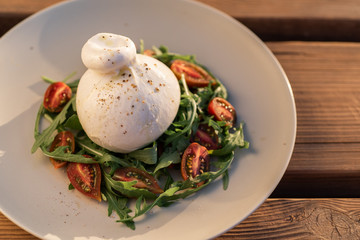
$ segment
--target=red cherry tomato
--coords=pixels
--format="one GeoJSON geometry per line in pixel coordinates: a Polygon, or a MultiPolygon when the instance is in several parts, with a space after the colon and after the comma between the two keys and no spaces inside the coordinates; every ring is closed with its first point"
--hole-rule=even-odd
{"type": "Polygon", "coordinates": [[[228,126],[233,126],[236,120],[236,113],[235,109],[228,101],[224,99],[219,97],[214,97],[210,102],[208,106],[208,112],[209,114],[214,116],[216,120],[226,122],[227,127],[228,126]]]}
{"type": "MultiPolygon", "coordinates": [[[[101,185],[101,171],[100,167],[98,163],[89,164],[70,162],[67,167],[67,174],[69,179],[71,183],[74,187],[76,189],[85,195],[89,197],[98,200],[100,203],[101,199],[100,187],[101,185]]],[[[85,156],[90,158],[90,156],[85,156]]]]}
{"type": "Polygon", "coordinates": [[[191,176],[193,178],[205,172],[209,171],[210,163],[210,158],[207,149],[199,144],[195,142],[190,144],[184,152],[182,157],[181,166],[181,174],[183,179],[186,180],[191,176]]]}
{"type": "Polygon", "coordinates": [[[151,57],[155,55],[155,52],[154,51],[150,49],[145,49],[147,50],[144,50],[143,54],[151,57]]]}
{"type": "MultiPolygon", "coordinates": [[[[51,152],[55,150],[57,148],[61,146],[68,146],[70,147],[65,150],[68,152],[74,153],[75,149],[75,142],[73,134],[69,131],[61,131],[63,132],[59,132],[55,137],[50,147],[49,151],[51,152]]],[[[60,168],[66,165],[68,163],[65,161],[57,160],[53,158],[50,157],[50,159],[55,168],[60,168]]]]}
{"type": "Polygon", "coordinates": [[[58,82],[51,84],[47,89],[45,93],[43,102],[44,108],[51,112],[60,112],[68,101],[71,99],[72,93],[71,89],[69,86],[62,82],[58,82]]]}
{"type": "Polygon", "coordinates": [[[184,74],[185,79],[188,86],[192,88],[195,87],[205,87],[209,85],[209,83],[215,84],[215,80],[211,77],[207,71],[206,71],[201,67],[195,64],[182,60],[174,60],[171,65],[170,67],[171,69],[179,80],[181,79],[181,75],[184,74]]]}
{"type": "Polygon", "coordinates": [[[213,128],[205,124],[203,124],[199,126],[193,138],[193,142],[196,142],[205,147],[209,150],[214,150],[219,148],[218,139],[218,137],[213,128]]]}
{"type": "Polygon", "coordinates": [[[132,167],[126,167],[124,168],[120,168],[115,171],[113,176],[112,178],[117,181],[124,181],[128,182],[136,180],[138,182],[133,186],[137,188],[142,188],[146,189],[155,194],[159,194],[163,193],[163,190],[162,190],[153,176],[143,170],[132,167]]]}

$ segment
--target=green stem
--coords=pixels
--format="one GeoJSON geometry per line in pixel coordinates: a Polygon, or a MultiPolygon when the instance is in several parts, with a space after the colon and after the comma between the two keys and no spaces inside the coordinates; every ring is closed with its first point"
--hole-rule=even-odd
{"type": "Polygon", "coordinates": [[[42,114],[43,116],[44,110],[43,104],[41,104],[38,111],[35,123],[34,134],[35,139],[40,135],[39,128],[41,118],[42,114]]]}
{"type": "Polygon", "coordinates": [[[50,84],[52,84],[56,82],[56,81],[52,79],[45,76],[42,76],[42,79],[46,82],[50,84]]]}
{"type": "Polygon", "coordinates": [[[196,115],[197,106],[196,102],[192,96],[188,88],[185,80],[184,75],[182,75],[181,80],[181,82],[184,88],[185,95],[182,96],[184,96],[190,100],[192,109],[189,122],[187,126],[180,132],[178,132],[172,135],[166,139],[165,144],[166,145],[172,142],[178,137],[188,132],[191,128],[195,119],[196,115]]]}
{"type": "Polygon", "coordinates": [[[56,129],[58,125],[62,123],[65,119],[65,116],[69,107],[72,105],[75,100],[74,96],[64,107],[62,111],[57,115],[51,123],[49,127],[44,130],[40,135],[39,131],[39,127],[40,119],[42,115],[43,112],[42,107],[40,107],[37,118],[35,128],[35,138],[36,140],[33,145],[31,152],[34,153],[42,144],[48,140],[51,135],[56,129]]]}
{"type": "Polygon", "coordinates": [[[76,72],[75,71],[73,72],[65,78],[62,82],[66,83],[66,82],[74,76],[76,75],[76,72]]]}

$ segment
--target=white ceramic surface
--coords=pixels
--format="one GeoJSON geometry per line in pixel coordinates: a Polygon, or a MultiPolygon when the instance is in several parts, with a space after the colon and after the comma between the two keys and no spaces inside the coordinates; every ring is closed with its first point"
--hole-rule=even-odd
{"type": "Polygon", "coordinates": [[[0,210],[15,223],[38,237],[48,239],[206,239],[220,235],[244,219],[266,200],[282,177],[292,153],[296,132],[296,110],[290,85],[280,65],[263,43],[252,33],[234,19],[216,10],[197,2],[187,1],[149,0],[80,0],[62,3],[33,15],[3,36],[0,42],[0,210]],[[212,70],[224,83],[229,90],[230,100],[238,111],[239,121],[244,121],[246,138],[251,144],[251,148],[238,153],[230,172],[230,184],[227,191],[223,190],[220,180],[197,194],[168,208],[156,209],[138,222],[135,232],[115,222],[115,217],[107,217],[107,205],[89,199],[74,191],[67,191],[68,182],[64,170],[55,170],[48,161],[39,151],[33,155],[29,153],[33,142],[33,128],[37,110],[47,85],[40,78],[41,74],[59,80],[76,70],[79,76],[85,71],[80,58],[81,47],[88,38],[98,32],[111,32],[128,36],[137,43],[143,38],[147,47],[164,44],[172,51],[187,54],[195,54],[198,60],[212,70]]]}

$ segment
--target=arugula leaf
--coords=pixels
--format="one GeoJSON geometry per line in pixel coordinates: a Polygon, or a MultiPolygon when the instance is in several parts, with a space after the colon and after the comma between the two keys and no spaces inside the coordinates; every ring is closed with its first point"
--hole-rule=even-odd
{"type": "Polygon", "coordinates": [[[169,53],[167,48],[164,46],[160,46],[159,48],[155,47],[153,47],[155,54],[153,57],[157,59],[167,65],[170,66],[172,61],[178,59],[187,61],[191,62],[195,62],[195,56],[193,55],[182,55],[174,53],[169,53]]]}
{"type": "Polygon", "coordinates": [[[212,88],[210,83],[209,86],[201,88],[198,88],[196,94],[194,94],[197,98],[197,104],[200,109],[206,109],[208,105],[208,104],[213,97],[214,93],[213,89],[212,88]]]}
{"type": "Polygon", "coordinates": [[[78,79],[71,82],[72,83],[67,83],[67,85],[71,88],[73,92],[76,92],[80,79],[78,79]]]}
{"type": "Polygon", "coordinates": [[[197,117],[197,105],[195,100],[190,92],[188,88],[185,80],[184,75],[182,75],[181,80],[182,85],[184,89],[184,93],[181,97],[188,100],[190,106],[187,107],[187,117],[186,117],[188,124],[182,129],[175,128],[179,131],[177,131],[173,133],[168,137],[167,137],[165,141],[165,145],[167,145],[172,142],[177,138],[182,135],[187,134],[189,134],[192,126],[194,122],[197,117]]]}
{"type": "Polygon", "coordinates": [[[53,151],[51,152],[47,151],[46,146],[45,148],[42,144],[40,147],[42,151],[45,156],[53,158],[59,160],[63,161],[72,162],[86,163],[90,164],[93,163],[98,163],[90,158],[87,158],[80,154],[76,154],[68,153],[64,150],[68,149],[68,146],[61,146],[57,148],[53,151]]]}
{"type": "Polygon", "coordinates": [[[140,39],[140,49],[139,53],[142,54],[144,53],[144,43],[143,39],[140,39]]]}
{"type": "Polygon", "coordinates": [[[104,173],[104,178],[106,185],[107,189],[112,191],[115,190],[120,193],[126,196],[131,198],[138,197],[142,196],[147,198],[152,199],[156,198],[156,195],[146,189],[142,189],[133,187],[133,185],[135,185],[137,181],[126,182],[124,181],[117,181],[113,179],[112,179],[111,175],[105,172],[104,173]]]}
{"type": "Polygon", "coordinates": [[[211,98],[217,97],[221,97],[225,99],[227,99],[228,95],[227,90],[220,80],[212,74],[212,72],[205,66],[198,63],[196,63],[208,72],[215,80],[218,86],[214,91],[213,97],[211,98]]]}
{"type": "MultiPolygon", "coordinates": [[[[68,103],[66,104],[62,110],[55,118],[48,128],[47,128],[41,133],[39,133],[39,125],[38,125],[40,120],[36,120],[35,134],[35,141],[32,147],[31,152],[32,153],[34,153],[41,145],[45,143],[46,145],[50,144],[52,140],[50,137],[54,132],[59,124],[63,123],[66,119],[66,114],[68,110],[68,108],[72,105],[75,100],[75,97],[72,97],[68,103]]],[[[38,116],[39,114],[40,116],[43,112],[43,107],[41,106],[39,110],[38,116]]]]}
{"type": "Polygon", "coordinates": [[[161,156],[159,160],[159,162],[156,167],[154,171],[154,173],[155,173],[160,170],[160,169],[165,168],[171,165],[171,164],[175,164],[180,162],[181,160],[180,155],[178,151],[174,151],[172,152],[164,152],[161,156]]]}
{"type": "MultiPolygon", "coordinates": [[[[107,190],[103,188],[102,192],[105,196],[108,203],[108,216],[110,216],[114,210],[120,218],[120,220],[122,219],[129,218],[128,212],[129,213],[132,211],[127,207],[126,203],[128,202],[128,199],[124,197],[119,197],[113,194],[107,190]]],[[[134,221],[130,220],[126,220],[128,221],[121,221],[126,224],[126,226],[133,230],[135,230],[135,225],[134,221]]]]}
{"type": "Polygon", "coordinates": [[[40,77],[46,82],[50,84],[57,82],[57,81],[54,80],[48,77],[44,76],[40,77]]]}
{"type": "MultiPolygon", "coordinates": [[[[46,82],[50,84],[57,82],[57,81],[48,77],[44,76],[40,77],[46,82]]],[[[77,79],[70,83],[67,83],[67,84],[70,88],[74,88],[77,87],[78,83],[80,79],[77,79]]],[[[76,72],[73,72],[70,74],[64,79],[61,81],[65,83],[74,76],[76,75],[76,72]]]]}
{"type": "Polygon", "coordinates": [[[105,150],[94,143],[86,136],[87,137],[80,138],[76,137],[75,139],[77,144],[86,152],[92,155],[95,155],[95,158],[99,163],[104,164],[108,162],[113,162],[118,164],[124,167],[128,167],[133,166],[127,159],[114,156],[115,155],[111,154],[106,150],[105,150]]]}
{"type": "Polygon", "coordinates": [[[151,147],[147,147],[139,150],[136,150],[128,154],[129,157],[151,165],[156,164],[157,160],[157,145],[156,141],[154,141],[152,146],[151,147]]]}
{"type": "Polygon", "coordinates": [[[226,190],[227,190],[229,183],[229,177],[228,170],[226,170],[223,174],[223,179],[222,177],[223,181],[223,189],[226,190]]]}
{"type": "Polygon", "coordinates": [[[234,133],[228,133],[224,140],[223,146],[221,149],[213,150],[209,150],[209,154],[217,156],[221,156],[226,155],[232,152],[237,148],[247,148],[249,147],[249,143],[244,140],[243,127],[241,123],[240,126],[236,129],[234,133]]]}
{"type": "Polygon", "coordinates": [[[77,114],[74,114],[70,116],[63,125],[64,127],[76,130],[83,130],[82,126],[80,122],[77,114]]]}
{"type": "MultiPolygon", "coordinates": [[[[118,221],[123,222],[132,221],[136,218],[142,215],[147,213],[149,211],[154,207],[158,205],[159,206],[164,206],[165,202],[169,202],[167,201],[167,197],[173,196],[179,189],[179,187],[174,187],[165,191],[164,193],[160,194],[158,198],[157,198],[150,204],[145,203],[141,204],[138,202],[135,210],[135,215],[131,217],[125,218],[118,221]]],[[[142,198],[144,197],[140,196],[138,201],[141,201],[144,199],[142,198]]]]}

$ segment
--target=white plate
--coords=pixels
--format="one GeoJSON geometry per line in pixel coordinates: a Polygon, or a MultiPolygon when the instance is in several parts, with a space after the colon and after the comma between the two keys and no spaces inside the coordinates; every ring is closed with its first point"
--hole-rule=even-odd
{"type": "Polygon", "coordinates": [[[41,238],[54,239],[205,239],[217,236],[246,218],[270,195],[282,177],[292,153],[296,132],[296,114],[294,101],[290,85],[280,65],[268,49],[255,35],[234,19],[216,10],[197,2],[188,1],[144,0],[82,0],[62,3],[33,15],[4,35],[0,41],[0,202],[0,209],[9,218],[24,229],[41,238]],[[39,78],[42,74],[60,81],[74,70],[80,75],[85,70],[80,59],[80,49],[88,38],[98,32],[112,32],[128,36],[138,43],[143,38],[147,47],[165,45],[172,51],[187,54],[195,54],[198,61],[209,67],[224,83],[229,90],[230,100],[238,111],[239,119],[245,122],[246,139],[251,142],[251,148],[237,154],[236,159],[230,171],[230,184],[228,190],[224,191],[219,181],[195,195],[168,208],[155,210],[137,223],[135,232],[115,222],[115,217],[107,217],[107,205],[88,199],[75,191],[67,191],[68,182],[64,170],[55,170],[46,158],[39,151],[31,156],[30,149],[33,143],[33,129],[36,113],[47,85],[39,78]]]}

